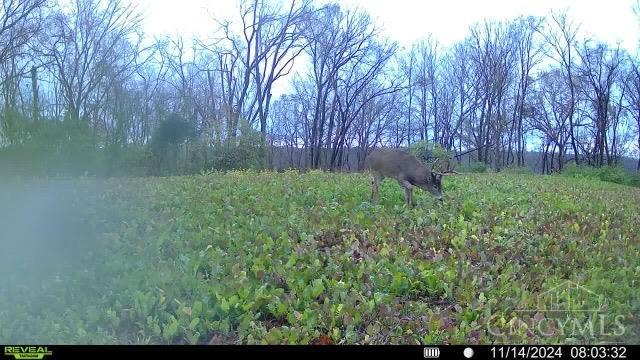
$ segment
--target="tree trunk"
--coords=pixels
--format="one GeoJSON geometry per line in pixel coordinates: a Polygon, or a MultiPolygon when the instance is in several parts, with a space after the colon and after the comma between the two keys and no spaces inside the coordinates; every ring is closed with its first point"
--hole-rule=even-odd
{"type": "Polygon", "coordinates": [[[38,122],[39,118],[39,103],[37,77],[37,70],[35,66],[32,66],[31,71],[32,90],[33,102],[33,106],[32,110],[33,114],[33,120],[34,122],[38,122]]]}

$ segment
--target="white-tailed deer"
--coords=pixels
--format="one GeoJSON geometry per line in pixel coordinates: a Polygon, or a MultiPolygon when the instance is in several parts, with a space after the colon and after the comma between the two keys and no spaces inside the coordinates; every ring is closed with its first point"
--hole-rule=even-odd
{"type": "Polygon", "coordinates": [[[412,195],[413,187],[417,187],[429,192],[437,199],[442,201],[442,177],[451,174],[457,174],[447,162],[447,168],[443,171],[435,171],[438,160],[436,160],[430,170],[426,167],[414,156],[401,150],[391,149],[378,149],[370,153],[365,160],[365,165],[373,174],[371,200],[378,199],[379,186],[381,181],[386,177],[393,178],[405,189],[405,202],[410,206],[414,205],[412,195]]]}

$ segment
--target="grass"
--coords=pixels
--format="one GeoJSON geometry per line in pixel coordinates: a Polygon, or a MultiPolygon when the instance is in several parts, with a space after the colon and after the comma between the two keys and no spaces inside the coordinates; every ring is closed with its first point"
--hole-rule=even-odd
{"type": "MultiPolygon", "coordinates": [[[[4,236],[4,245],[14,243],[12,255],[6,255],[4,273],[0,295],[0,343],[83,343],[290,344],[539,343],[634,342],[640,334],[639,254],[640,189],[594,180],[520,174],[469,174],[445,178],[446,201],[441,205],[421,190],[414,193],[419,206],[412,209],[404,208],[402,190],[392,181],[383,182],[379,203],[369,203],[370,178],[362,174],[234,172],[201,176],[77,181],[61,203],[74,222],[49,228],[44,238],[59,245],[57,252],[39,245],[26,254],[15,236],[4,236]],[[552,292],[562,299],[571,291],[565,284],[578,284],[587,296],[561,305],[566,310],[586,309],[595,311],[544,312],[541,303],[552,292]]],[[[31,189],[27,183],[15,186],[31,189]]]]}

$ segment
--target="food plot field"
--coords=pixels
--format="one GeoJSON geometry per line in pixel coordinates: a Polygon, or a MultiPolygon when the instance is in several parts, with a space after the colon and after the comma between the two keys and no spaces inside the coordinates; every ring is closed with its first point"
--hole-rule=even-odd
{"type": "MultiPolygon", "coordinates": [[[[6,250],[1,256],[0,343],[92,343],[269,344],[564,343],[602,341],[636,342],[640,334],[640,189],[597,181],[551,176],[507,174],[467,174],[444,179],[445,202],[439,203],[423,191],[415,190],[416,208],[404,207],[402,189],[390,179],[382,184],[378,203],[370,203],[370,177],[364,174],[245,172],[238,171],[185,177],[95,180],[86,179],[64,186],[49,183],[41,195],[29,197],[33,208],[22,209],[33,218],[27,223],[5,220],[1,240],[6,250]]],[[[15,184],[0,206],[5,214],[24,199],[15,194],[34,194],[31,184],[15,184]]]]}

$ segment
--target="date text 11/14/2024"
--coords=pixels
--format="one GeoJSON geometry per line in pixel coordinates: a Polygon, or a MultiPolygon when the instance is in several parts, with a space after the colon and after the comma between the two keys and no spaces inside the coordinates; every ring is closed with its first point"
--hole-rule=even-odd
{"type": "Polygon", "coordinates": [[[608,345],[606,346],[513,346],[495,346],[490,348],[490,354],[493,359],[560,359],[564,358],[573,359],[628,359],[626,346],[614,346],[608,345]]]}

